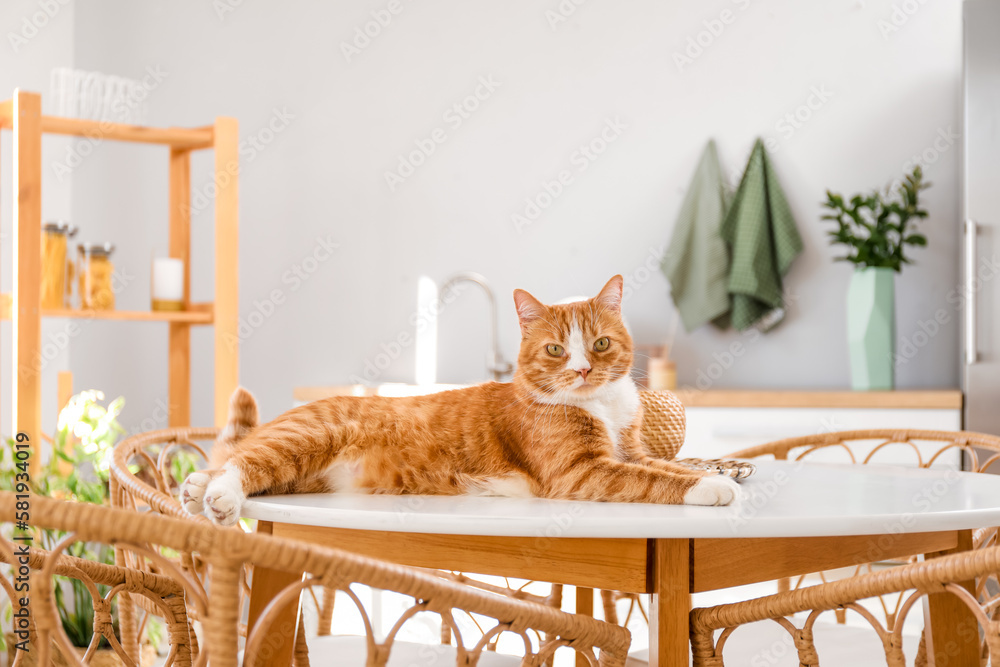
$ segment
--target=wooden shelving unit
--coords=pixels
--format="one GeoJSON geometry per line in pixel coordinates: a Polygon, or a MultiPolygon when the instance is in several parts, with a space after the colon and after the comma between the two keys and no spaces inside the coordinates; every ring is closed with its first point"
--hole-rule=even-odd
{"type": "Polygon", "coordinates": [[[218,116],[213,125],[195,128],[156,128],[43,115],[40,94],[16,90],[12,99],[0,103],[0,128],[13,131],[14,252],[12,294],[0,296],[0,318],[12,320],[13,340],[12,432],[27,432],[36,446],[41,440],[41,378],[34,362],[41,354],[41,321],[43,317],[93,319],[123,322],[163,322],[169,327],[168,360],[169,426],[190,426],[191,326],[210,325],[214,327],[214,415],[216,426],[224,425],[229,397],[238,384],[238,125],[236,119],[218,116]],[[67,135],[166,146],[169,150],[169,255],[183,260],[185,268],[184,310],[176,312],[92,311],[41,308],[41,202],[42,184],[41,141],[44,134],[67,135]],[[213,303],[195,304],[190,302],[190,155],[197,150],[214,150],[215,175],[215,292],[213,303]]]}

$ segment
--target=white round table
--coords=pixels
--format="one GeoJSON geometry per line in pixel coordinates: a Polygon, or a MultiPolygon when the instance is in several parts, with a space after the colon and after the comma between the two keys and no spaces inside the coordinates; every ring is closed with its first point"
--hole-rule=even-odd
{"type": "Polygon", "coordinates": [[[740,483],[745,493],[741,502],[726,508],[460,496],[424,496],[309,494],[258,497],[246,500],[242,513],[247,518],[306,526],[459,535],[530,537],[559,527],[560,537],[615,538],[727,538],[874,535],[890,532],[926,532],[1000,525],[1000,476],[877,465],[826,464],[761,461],[754,475],[740,483]]]}
{"type": "MultiPolygon", "coordinates": [[[[257,530],[410,565],[516,577],[595,588],[652,594],[650,629],[650,664],[687,666],[689,594],[915,554],[940,554],[969,548],[971,529],[1000,524],[1000,476],[888,466],[756,461],[757,473],[741,483],[744,493],[739,503],[728,507],[697,507],[478,497],[308,494],[251,498],[245,503],[242,516],[260,520],[257,530]]],[[[929,623],[933,624],[937,607],[949,596],[931,596],[929,623]]],[[[257,579],[275,576],[274,586],[287,574],[262,572],[257,579]]],[[[934,637],[947,637],[947,629],[934,627],[934,637]]],[[[950,608],[939,613],[953,619],[958,610],[950,608]]]]}

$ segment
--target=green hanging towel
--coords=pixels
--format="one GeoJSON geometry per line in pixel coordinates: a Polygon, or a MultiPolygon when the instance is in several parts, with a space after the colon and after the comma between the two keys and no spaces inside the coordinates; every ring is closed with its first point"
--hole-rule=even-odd
{"type": "Polygon", "coordinates": [[[672,297],[687,331],[692,330],[727,313],[730,309],[730,297],[728,291],[728,250],[720,232],[720,226],[725,216],[728,196],[723,180],[715,142],[710,140],[705,148],[682,205],[674,227],[668,251],[661,264],[661,269],[670,284],[672,297]]]}
{"type": "Polygon", "coordinates": [[[755,144],[742,179],[729,210],[721,226],[721,235],[728,245],[731,255],[728,282],[728,290],[732,297],[731,324],[741,332],[754,326],[766,332],[784,318],[784,307],[782,281],[795,257],[802,251],[803,246],[785,196],[779,184],[762,141],[758,138],[755,144]]]}

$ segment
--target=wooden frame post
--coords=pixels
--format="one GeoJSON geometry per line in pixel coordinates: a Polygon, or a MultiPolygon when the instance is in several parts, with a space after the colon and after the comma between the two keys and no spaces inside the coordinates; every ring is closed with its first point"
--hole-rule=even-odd
{"type": "MultiPolygon", "coordinates": [[[[190,220],[191,216],[190,199],[190,150],[171,148],[169,159],[169,256],[182,260],[184,264],[183,302],[185,312],[191,309],[190,291],[190,220]]],[[[191,327],[189,323],[169,323],[168,388],[168,426],[173,427],[190,426],[191,348],[191,327]]]]}
{"type": "MultiPolygon", "coordinates": [[[[66,407],[73,395],[73,374],[69,371],[59,371],[57,378],[57,415],[66,407]]],[[[67,477],[73,472],[73,466],[71,462],[60,459],[57,464],[57,468],[60,474],[67,477]]],[[[68,456],[72,456],[75,441],[73,433],[69,432],[63,453],[68,456]]],[[[53,432],[53,456],[56,456],[57,440],[58,434],[53,432]]]]}
{"type": "Polygon", "coordinates": [[[215,381],[214,398],[216,427],[224,427],[227,418],[228,402],[239,381],[238,294],[238,163],[238,123],[235,118],[218,117],[214,126],[215,186],[215,241],[216,249],[214,321],[215,381]]]}
{"type": "MultiPolygon", "coordinates": [[[[247,637],[253,631],[268,604],[287,587],[301,580],[303,576],[255,566],[252,577],[247,629],[247,637]]],[[[266,664],[277,666],[292,665],[293,659],[294,647],[301,602],[301,595],[294,604],[290,604],[275,615],[273,623],[268,634],[267,647],[268,652],[266,664]]],[[[259,520],[256,531],[259,534],[272,534],[273,523],[259,520]]]]}
{"type": "Polygon", "coordinates": [[[685,539],[650,539],[650,554],[651,596],[649,614],[650,634],[649,665],[659,667],[687,667],[690,663],[689,614],[691,607],[691,542],[685,539]]]}
{"type": "MultiPolygon", "coordinates": [[[[575,602],[576,614],[589,617],[593,617],[594,613],[594,589],[576,586],[575,593],[576,598],[575,602]]],[[[589,667],[591,663],[588,658],[578,653],[575,662],[576,667],[589,667]]]]}
{"type": "Polygon", "coordinates": [[[13,255],[14,282],[11,309],[13,340],[12,406],[13,432],[26,432],[33,444],[30,471],[35,474],[40,470],[41,420],[41,293],[41,100],[38,94],[15,90],[13,105],[13,190],[14,194],[13,255]]]}
{"type": "MultiPolygon", "coordinates": [[[[926,651],[928,665],[939,667],[946,665],[957,667],[978,667],[980,647],[979,624],[976,617],[963,601],[953,594],[946,592],[930,593],[924,598],[926,651]]],[[[972,530],[957,531],[957,544],[955,548],[940,552],[926,554],[925,558],[929,559],[950,554],[970,551],[974,549],[972,530]]],[[[975,580],[958,583],[975,598],[975,580]]]]}

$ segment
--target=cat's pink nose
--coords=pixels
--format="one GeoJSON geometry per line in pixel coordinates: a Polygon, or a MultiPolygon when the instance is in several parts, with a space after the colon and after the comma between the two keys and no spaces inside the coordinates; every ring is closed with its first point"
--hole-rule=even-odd
{"type": "Polygon", "coordinates": [[[592,369],[588,368],[583,368],[585,369],[579,369],[578,371],[584,381],[586,381],[587,377],[587,375],[590,371],[592,369]]]}

